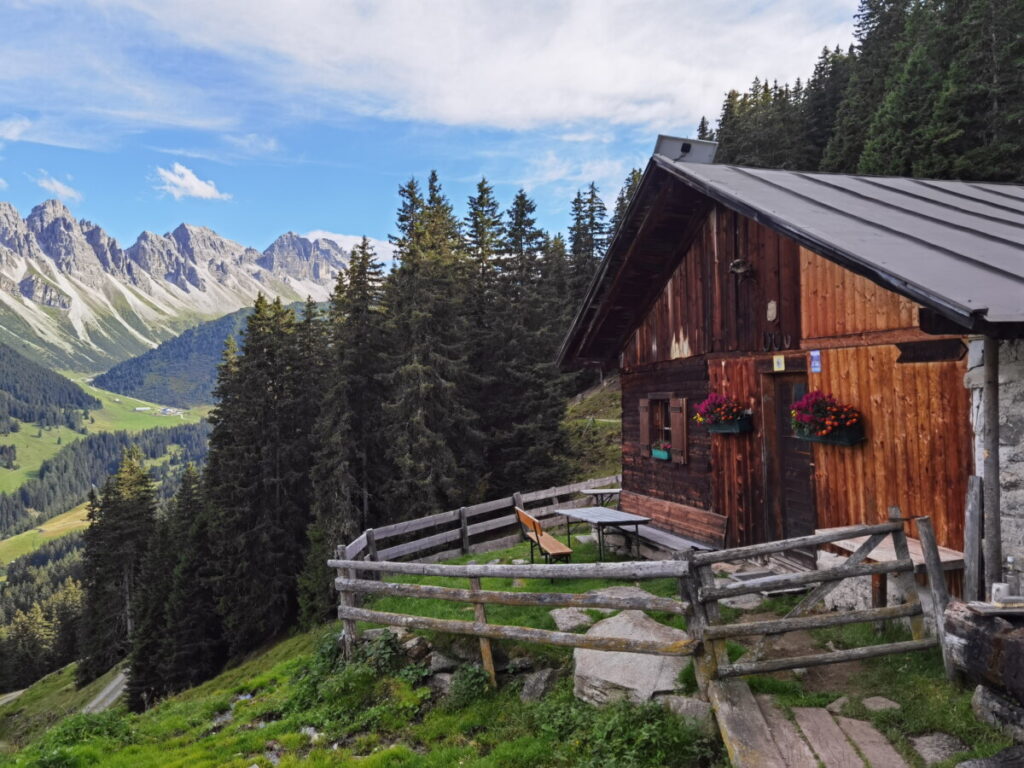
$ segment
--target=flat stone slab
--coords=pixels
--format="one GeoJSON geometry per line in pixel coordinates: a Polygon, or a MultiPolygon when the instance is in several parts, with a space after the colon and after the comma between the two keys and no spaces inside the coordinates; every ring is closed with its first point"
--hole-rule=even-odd
{"type": "Polygon", "coordinates": [[[591,626],[595,620],[583,609],[569,607],[571,608],[560,608],[554,609],[549,612],[558,630],[565,632],[571,632],[591,626]]]}
{"type": "MultiPolygon", "coordinates": [[[[753,610],[761,606],[764,600],[763,596],[756,593],[727,598],[723,598],[719,600],[719,604],[740,610],[753,610]]],[[[715,578],[715,587],[727,587],[736,585],[737,581],[730,578],[715,578]]]]}
{"type": "MultiPolygon", "coordinates": [[[[613,586],[589,591],[587,594],[615,597],[655,597],[653,594],[641,588],[633,586],[613,586]]],[[[614,613],[614,609],[594,609],[606,614],[614,613]]]]}
{"type": "Polygon", "coordinates": [[[870,711],[875,712],[891,710],[897,710],[901,708],[899,704],[887,698],[877,696],[863,699],[862,704],[870,711]]]}
{"type": "Polygon", "coordinates": [[[926,766],[931,766],[944,761],[961,752],[967,751],[968,747],[956,737],[939,732],[910,738],[911,744],[924,761],[926,766]]]}
{"type": "Polygon", "coordinates": [[[849,701],[848,696],[842,696],[829,704],[825,708],[827,711],[833,714],[837,714],[841,713],[843,709],[849,701]]]}
{"type": "MultiPolygon", "coordinates": [[[[574,692],[577,698],[599,706],[616,700],[627,699],[636,703],[648,701],[658,692],[672,692],[677,686],[678,675],[690,662],[690,657],[672,657],[622,652],[600,651],[578,648],[574,652],[575,669],[574,692]]],[[[686,632],[660,624],[641,611],[623,611],[617,615],[594,624],[585,635],[589,637],[601,637],[650,640],[668,643],[688,640],[689,636],[686,632]]]]}

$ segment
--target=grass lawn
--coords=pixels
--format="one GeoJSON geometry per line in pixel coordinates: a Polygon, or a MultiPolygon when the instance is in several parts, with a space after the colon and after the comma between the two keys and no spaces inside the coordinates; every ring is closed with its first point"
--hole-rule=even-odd
{"type": "MultiPolygon", "coordinates": [[[[63,371],[61,373],[79,384],[87,392],[101,400],[103,408],[90,412],[92,421],[85,424],[89,432],[120,431],[136,432],[155,427],[169,427],[184,423],[197,423],[210,411],[209,407],[194,408],[175,415],[160,415],[160,405],[101,390],[86,383],[88,377],[82,374],[63,371]],[[147,407],[150,411],[134,411],[139,407],[147,407]]],[[[12,492],[28,479],[34,477],[42,463],[53,456],[65,446],[82,438],[82,434],[65,427],[57,427],[42,429],[30,423],[23,423],[21,431],[0,437],[0,444],[16,446],[19,468],[14,470],[0,469],[0,492],[12,492]]]]}
{"type": "Polygon", "coordinates": [[[621,473],[621,397],[617,379],[609,379],[605,387],[592,389],[577,403],[569,404],[563,423],[569,436],[574,478],[583,479],[621,473]]]}
{"type": "Polygon", "coordinates": [[[0,540],[0,567],[23,555],[30,553],[41,546],[45,542],[87,527],[87,504],[82,504],[63,514],[45,521],[37,527],[6,539],[0,540]]]}

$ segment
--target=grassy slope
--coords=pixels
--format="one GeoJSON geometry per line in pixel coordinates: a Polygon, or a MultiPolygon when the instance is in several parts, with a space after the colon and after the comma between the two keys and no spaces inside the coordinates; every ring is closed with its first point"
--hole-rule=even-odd
{"type": "Polygon", "coordinates": [[[87,504],[82,504],[63,514],[45,521],[35,528],[0,541],[0,567],[23,555],[27,554],[37,549],[45,542],[87,527],[87,504]]]}
{"type": "MultiPolygon", "coordinates": [[[[100,390],[86,383],[86,376],[63,371],[61,373],[80,384],[88,393],[97,397],[104,404],[101,409],[90,413],[94,423],[85,424],[91,432],[114,431],[122,430],[136,432],[155,427],[169,427],[184,423],[197,423],[205,416],[210,408],[194,408],[177,415],[165,416],[158,413],[162,406],[100,390]],[[133,411],[137,407],[150,407],[152,411],[140,412],[133,411]]],[[[62,447],[84,437],[79,433],[63,427],[42,430],[42,436],[38,438],[39,428],[31,424],[24,424],[20,432],[0,437],[0,443],[17,447],[19,470],[0,469],[0,492],[10,492],[17,489],[24,482],[35,475],[43,461],[53,457],[62,447]]]]}
{"type": "Polygon", "coordinates": [[[46,729],[65,716],[78,712],[101,691],[117,672],[116,668],[79,690],[75,686],[75,664],[71,664],[40,679],[13,701],[0,707],[0,754],[18,744],[24,744],[41,735],[46,729]]]}
{"type": "MultiPolygon", "coordinates": [[[[338,629],[334,626],[291,637],[206,683],[169,700],[140,717],[119,712],[70,719],[21,754],[8,759],[11,765],[35,765],[43,754],[66,753],[60,765],[96,765],[111,768],[181,766],[240,768],[270,765],[263,753],[269,743],[278,745],[284,754],[280,766],[358,766],[420,768],[462,765],[471,768],[614,765],[718,765],[715,745],[659,709],[614,708],[600,711],[574,701],[569,678],[541,703],[522,704],[514,682],[480,699],[453,706],[427,700],[414,675],[326,676],[318,700],[298,697],[318,647],[329,648],[338,629]],[[662,744],[674,738],[671,755],[650,763],[651,744],[662,744]],[[233,707],[233,721],[220,728],[213,725],[213,718],[233,707]],[[301,731],[312,725],[325,736],[316,746],[301,731]],[[347,709],[341,701],[360,701],[347,709]]],[[[970,692],[946,682],[937,651],[870,660],[843,691],[808,691],[789,673],[750,678],[753,690],[775,694],[781,706],[822,706],[845,694],[854,699],[845,714],[874,721],[915,768],[924,768],[908,742],[910,736],[939,731],[956,735],[971,747],[971,757],[989,756],[1009,743],[991,728],[977,722],[970,713],[970,692]],[[869,713],[856,699],[873,695],[887,696],[903,705],[900,711],[869,713]]],[[[21,741],[26,735],[37,738],[46,696],[55,695],[65,711],[68,691],[46,678],[27,692],[25,701],[0,708],[0,740],[21,741]],[[34,726],[12,730],[10,712],[31,702],[34,726]]],[[[468,618],[465,606],[437,601],[382,598],[369,603],[373,608],[455,618],[468,618]]],[[[903,637],[878,637],[867,624],[816,633],[819,644],[862,645],[903,637]]],[[[489,621],[553,628],[546,609],[488,607],[489,621]]],[[[571,654],[567,649],[548,649],[504,644],[510,657],[528,653],[537,664],[570,670],[571,654]]],[[[608,582],[529,580],[527,589],[557,591],[593,589],[608,582]]],[[[656,594],[671,595],[676,586],[669,580],[644,581],[643,586],[656,594]]],[[[770,600],[758,611],[773,610],[781,616],[792,607],[792,598],[770,600]]],[[[486,555],[508,561],[526,554],[523,546],[486,555]]],[[[509,580],[485,580],[484,587],[516,590],[509,580]]],[[[577,546],[575,560],[593,560],[592,546],[577,546]]],[[[740,620],[744,613],[727,608],[727,620],[740,620]]],[[[435,579],[415,578],[417,583],[436,583],[435,579]]],[[[452,638],[433,638],[442,647],[452,638]]],[[[962,756],[941,765],[951,768],[962,756]]]]}
{"type": "Polygon", "coordinates": [[[564,422],[569,435],[571,452],[573,459],[573,477],[580,479],[604,476],[621,473],[621,402],[618,377],[606,379],[606,386],[594,388],[583,394],[579,401],[569,404],[564,422]]]}

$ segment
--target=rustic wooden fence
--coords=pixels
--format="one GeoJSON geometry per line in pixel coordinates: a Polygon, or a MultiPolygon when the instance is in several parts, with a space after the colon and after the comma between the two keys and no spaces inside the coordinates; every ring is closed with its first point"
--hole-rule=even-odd
{"type": "MultiPolygon", "coordinates": [[[[427,562],[398,562],[384,557],[385,553],[413,554],[431,550],[430,560],[474,550],[467,536],[469,509],[422,519],[460,525],[419,540],[375,551],[372,532],[366,532],[327,563],[339,573],[335,584],[340,594],[339,618],[344,621],[346,649],[357,637],[357,621],[480,637],[483,664],[494,679],[490,639],[504,639],[559,646],[677,656],[694,655],[697,683],[706,695],[710,680],[842,662],[931,648],[940,643],[943,611],[948,598],[929,519],[916,518],[925,557],[939,637],[926,637],[921,603],[900,511],[893,507],[888,523],[852,526],[814,535],[720,551],[679,553],[674,560],[586,564],[444,565],[427,562]],[[687,616],[690,641],[672,643],[604,638],[525,627],[489,624],[485,606],[496,605],[653,610],[687,616]],[[786,632],[901,618],[909,618],[914,639],[804,656],[761,660],[764,638],[786,632]],[[716,586],[713,571],[715,564],[751,559],[865,536],[869,538],[841,566],[825,570],[771,576],[726,586],[716,586]],[[667,577],[678,579],[679,599],[639,596],[494,591],[481,589],[481,578],[642,580],[667,577]],[[865,610],[806,614],[844,579],[894,573],[906,597],[906,604],[865,610]],[[718,601],[748,593],[816,585],[785,618],[723,625],[718,601]],[[378,611],[358,606],[359,595],[386,595],[462,602],[474,605],[474,621],[452,620],[378,611]],[[468,579],[469,589],[380,581],[381,573],[468,579]],[[730,637],[761,636],[750,661],[729,662],[724,642],[730,637]],[[865,564],[873,549],[891,535],[897,560],[865,564]],[[460,540],[460,548],[436,554],[437,546],[460,540]]],[[[421,520],[389,526],[388,534],[427,530],[421,520]]],[[[543,501],[573,486],[518,496],[517,499],[543,501]]],[[[478,543],[501,542],[501,547],[520,539],[519,534],[478,543]]],[[[478,532],[500,531],[505,520],[496,517],[494,527],[477,528],[478,532]]]]}
{"type": "Polygon", "coordinates": [[[436,562],[464,554],[485,552],[509,547],[522,540],[514,507],[524,508],[545,526],[555,523],[554,509],[586,506],[594,501],[576,497],[586,489],[619,484],[621,478],[619,474],[526,493],[520,493],[470,506],[367,530],[346,546],[337,548],[337,558],[348,560],[386,560],[397,561],[413,558],[423,562],[436,562]]]}

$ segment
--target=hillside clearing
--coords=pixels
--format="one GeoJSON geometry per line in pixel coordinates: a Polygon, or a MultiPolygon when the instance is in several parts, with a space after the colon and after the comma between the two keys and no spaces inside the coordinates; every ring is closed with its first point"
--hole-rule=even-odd
{"type": "MultiPolygon", "coordinates": [[[[85,425],[90,433],[120,431],[136,432],[156,427],[171,427],[181,424],[198,423],[209,411],[208,407],[190,409],[167,415],[161,413],[163,406],[101,390],[88,384],[86,375],[65,371],[59,371],[102,402],[102,409],[90,412],[91,420],[87,420],[85,425]],[[149,409],[137,412],[137,407],[149,409]]],[[[42,463],[56,455],[63,447],[81,439],[84,435],[66,427],[41,428],[31,423],[22,423],[20,431],[0,436],[0,444],[16,446],[18,469],[0,469],[0,492],[13,492],[29,479],[35,477],[42,463]]]]}
{"type": "Polygon", "coordinates": [[[88,527],[87,504],[82,504],[67,512],[42,523],[37,527],[0,541],[0,568],[16,559],[37,549],[45,542],[88,527]]]}

